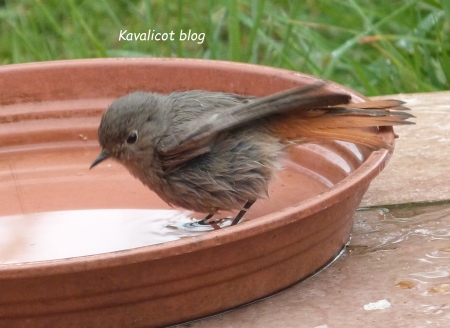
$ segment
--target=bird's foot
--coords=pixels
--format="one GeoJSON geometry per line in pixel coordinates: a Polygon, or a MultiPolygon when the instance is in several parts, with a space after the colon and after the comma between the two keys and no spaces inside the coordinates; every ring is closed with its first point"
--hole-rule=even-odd
{"type": "Polygon", "coordinates": [[[214,214],[208,214],[205,218],[201,220],[196,222],[197,225],[202,226],[210,225],[214,230],[218,230],[221,229],[220,224],[221,224],[227,220],[226,218],[211,220],[214,214]]]}

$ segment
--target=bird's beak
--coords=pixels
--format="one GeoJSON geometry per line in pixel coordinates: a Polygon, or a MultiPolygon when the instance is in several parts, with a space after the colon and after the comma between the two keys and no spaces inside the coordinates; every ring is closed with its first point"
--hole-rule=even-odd
{"type": "Polygon", "coordinates": [[[99,155],[93,162],[90,167],[91,170],[94,166],[95,166],[101,162],[105,160],[111,156],[110,154],[107,150],[103,149],[102,149],[99,155]]]}

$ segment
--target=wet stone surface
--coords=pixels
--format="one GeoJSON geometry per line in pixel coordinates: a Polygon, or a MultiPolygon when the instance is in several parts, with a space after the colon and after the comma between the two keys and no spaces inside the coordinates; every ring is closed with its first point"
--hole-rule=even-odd
{"type": "Polygon", "coordinates": [[[448,162],[450,155],[450,91],[432,93],[399,95],[379,97],[377,99],[398,99],[406,102],[415,118],[416,125],[401,126],[395,128],[395,132],[400,136],[396,141],[394,154],[387,166],[372,183],[362,201],[362,206],[368,206],[388,204],[396,204],[423,201],[450,200],[450,166],[448,162]]]}

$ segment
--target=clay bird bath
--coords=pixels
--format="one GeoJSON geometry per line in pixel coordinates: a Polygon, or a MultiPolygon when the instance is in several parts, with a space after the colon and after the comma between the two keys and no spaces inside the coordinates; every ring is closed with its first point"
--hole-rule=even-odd
{"type": "MultiPolygon", "coordinates": [[[[301,145],[291,152],[289,161],[270,186],[269,199],[256,203],[246,216],[246,220],[236,226],[208,232],[185,232],[177,228],[177,221],[190,220],[197,215],[169,207],[118,164],[111,160],[89,172],[89,167],[99,150],[96,134],[101,115],[113,99],[135,90],[145,90],[165,93],[176,90],[202,89],[260,96],[317,81],[315,77],[295,72],[261,66],[215,61],[179,59],[93,59],[0,66],[0,327],[144,327],[165,326],[217,313],[273,294],[313,274],[328,264],[341,252],[350,236],[353,215],[371,181],[384,167],[391,154],[388,150],[373,151],[353,144],[338,142],[322,145],[301,145]]],[[[364,97],[340,85],[330,83],[329,90],[350,93],[354,102],[365,101],[364,97]]],[[[392,144],[395,137],[391,128],[382,128],[379,133],[392,144]]]]}

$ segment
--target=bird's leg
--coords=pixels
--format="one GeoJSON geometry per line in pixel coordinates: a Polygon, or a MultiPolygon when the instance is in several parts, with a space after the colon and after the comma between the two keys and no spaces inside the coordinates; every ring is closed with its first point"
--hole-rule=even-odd
{"type": "Polygon", "coordinates": [[[237,215],[232,222],[231,225],[235,225],[240,221],[243,216],[252,205],[253,205],[254,201],[247,201],[243,208],[237,215]]]}
{"type": "MultiPolygon", "coordinates": [[[[255,201],[247,201],[243,208],[236,216],[233,220],[231,224],[231,225],[235,225],[240,221],[247,211],[253,205],[255,201]]],[[[213,222],[208,222],[208,220],[212,218],[214,216],[214,212],[213,214],[209,213],[206,217],[199,221],[197,221],[197,224],[201,225],[205,225],[209,224],[209,225],[213,226],[214,229],[218,229],[221,227],[218,227],[217,222],[219,222],[222,220],[211,221],[213,222]]]]}
{"type": "Polygon", "coordinates": [[[201,220],[196,223],[198,224],[203,225],[210,224],[207,221],[215,215],[213,214],[208,214],[206,217],[201,220]]]}

